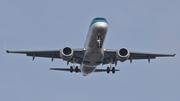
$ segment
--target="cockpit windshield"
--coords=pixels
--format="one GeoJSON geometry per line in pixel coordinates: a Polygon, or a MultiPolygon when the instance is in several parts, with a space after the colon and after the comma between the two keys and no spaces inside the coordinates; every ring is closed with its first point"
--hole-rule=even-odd
{"type": "Polygon", "coordinates": [[[102,17],[97,17],[93,19],[90,25],[91,26],[93,24],[97,22],[104,22],[108,23],[106,19],[102,17]]]}
{"type": "Polygon", "coordinates": [[[93,20],[105,20],[107,19],[100,17],[96,17],[98,18],[94,18],[93,20]]]}

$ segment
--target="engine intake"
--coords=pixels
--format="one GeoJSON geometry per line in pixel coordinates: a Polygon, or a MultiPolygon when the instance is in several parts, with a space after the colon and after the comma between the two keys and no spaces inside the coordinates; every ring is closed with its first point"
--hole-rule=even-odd
{"type": "Polygon", "coordinates": [[[120,61],[123,62],[127,60],[129,58],[130,54],[129,50],[125,48],[119,48],[121,49],[117,50],[116,54],[116,58],[120,61]]]}
{"type": "Polygon", "coordinates": [[[69,60],[73,57],[74,51],[69,47],[65,47],[61,49],[60,52],[60,56],[62,59],[67,61],[68,60],[69,60]]]}

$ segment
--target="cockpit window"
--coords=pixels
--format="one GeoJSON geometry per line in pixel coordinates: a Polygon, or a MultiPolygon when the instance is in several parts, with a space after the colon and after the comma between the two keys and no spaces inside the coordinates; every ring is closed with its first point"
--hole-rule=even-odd
{"type": "Polygon", "coordinates": [[[91,23],[90,26],[95,23],[98,22],[104,22],[108,23],[106,19],[102,17],[96,17],[98,18],[94,18],[91,23]]]}
{"type": "Polygon", "coordinates": [[[101,18],[103,20],[107,20],[105,18],[101,18]]]}
{"type": "Polygon", "coordinates": [[[101,20],[99,18],[95,18],[94,20],[101,20]]]}
{"type": "Polygon", "coordinates": [[[107,20],[104,18],[96,18],[93,20],[107,20]]]}

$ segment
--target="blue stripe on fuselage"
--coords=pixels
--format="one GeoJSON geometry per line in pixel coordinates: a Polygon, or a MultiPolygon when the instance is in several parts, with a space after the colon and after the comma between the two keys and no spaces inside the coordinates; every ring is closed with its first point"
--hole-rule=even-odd
{"type": "Polygon", "coordinates": [[[91,27],[94,23],[99,22],[106,22],[108,24],[107,20],[105,18],[101,17],[97,17],[93,19],[90,25],[91,27]]]}

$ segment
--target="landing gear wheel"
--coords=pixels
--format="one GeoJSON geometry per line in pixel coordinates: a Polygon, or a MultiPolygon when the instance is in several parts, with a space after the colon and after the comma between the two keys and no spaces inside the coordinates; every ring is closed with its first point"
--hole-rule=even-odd
{"type": "Polygon", "coordinates": [[[114,75],[115,71],[115,67],[112,68],[112,72],[114,75]]]}
{"type": "Polygon", "coordinates": [[[77,74],[78,72],[78,66],[76,66],[75,71],[77,74]]]}
{"type": "Polygon", "coordinates": [[[73,70],[73,66],[70,66],[70,71],[72,74],[73,70]]]}
{"type": "Polygon", "coordinates": [[[109,66],[108,68],[107,66],[107,72],[109,75],[110,70],[109,66]]]}

